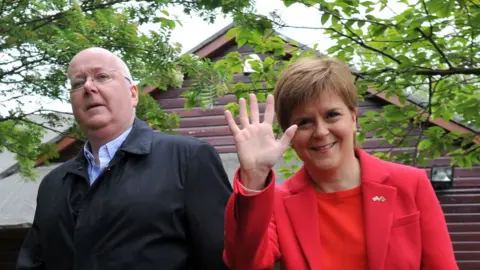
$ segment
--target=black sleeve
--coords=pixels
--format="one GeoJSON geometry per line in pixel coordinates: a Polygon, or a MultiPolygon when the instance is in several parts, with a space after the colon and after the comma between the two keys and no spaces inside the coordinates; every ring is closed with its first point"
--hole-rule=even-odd
{"type": "MultiPolygon", "coordinates": [[[[40,237],[40,231],[38,227],[36,222],[38,211],[36,211],[33,223],[22,245],[17,259],[16,270],[42,270],[46,269],[43,261],[42,254],[41,242],[40,237]]],[[[38,208],[38,198],[37,200],[37,210],[38,208]]]]}
{"type": "Polygon", "coordinates": [[[189,234],[192,240],[192,255],[201,266],[201,269],[207,269],[211,270],[222,269],[228,269],[223,261],[222,257],[224,245],[224,219],[226,204],[232,192],[232,188],[219,156],[215,149],[207,143],[203,143],[198,146],[190,157],[187,166],[185,185],[185,203],[189,234]]]}

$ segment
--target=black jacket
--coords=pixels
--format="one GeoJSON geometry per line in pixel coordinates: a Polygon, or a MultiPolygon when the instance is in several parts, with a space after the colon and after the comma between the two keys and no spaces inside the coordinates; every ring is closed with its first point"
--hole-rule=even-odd
{"type": "Polygon", "coordinates": [[[218,154],[210,144],[185,136],[169,135],[154,131],[145,123],[136,118],[131,132],[108,166],[90,187],[88,182],[87,163],[82,151],[77,157],[63,164],[48,174],[40,184],[35,215],[32,227],[20,251],[16,269],[43,270],[92,270],[225,269],[222,259],[224,232],[224,209],[232,190],[218,154]]]}

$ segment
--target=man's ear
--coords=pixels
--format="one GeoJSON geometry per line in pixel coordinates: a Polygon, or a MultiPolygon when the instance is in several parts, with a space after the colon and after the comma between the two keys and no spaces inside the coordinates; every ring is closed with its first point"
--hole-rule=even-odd
{"type": "Polygon", "coordinates": [[[138,90],[137,86],[132,84],[130,87],[130,91],[132,100],[132,106],[135,107],[137,106],[139,98],[138,96],[139,96],[138,90]]]}

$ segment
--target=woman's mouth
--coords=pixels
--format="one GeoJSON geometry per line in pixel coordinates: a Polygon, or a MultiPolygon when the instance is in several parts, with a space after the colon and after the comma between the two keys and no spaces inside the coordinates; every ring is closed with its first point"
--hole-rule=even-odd
{"type": "Polygon", "coordinates": [[[331,143],[324,145],[316,147],[312,147],[311,149],[315,151],[326,151],[332,148],[336,143],[337,142],[332,142],[334,143],[331,143]]]}

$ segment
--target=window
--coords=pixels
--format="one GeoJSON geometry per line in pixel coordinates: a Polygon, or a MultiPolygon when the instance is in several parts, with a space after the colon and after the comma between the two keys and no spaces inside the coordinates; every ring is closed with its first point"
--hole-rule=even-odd
{"type": "Polygon", "coordinates": [[[248,74],[256,72],[255,71],[252,67],[251,62],[256,60],[261,61],[260,57],[256,54],[250,54],[244,62],[243,66],[243,70],[244,74],[248,74]]]}

